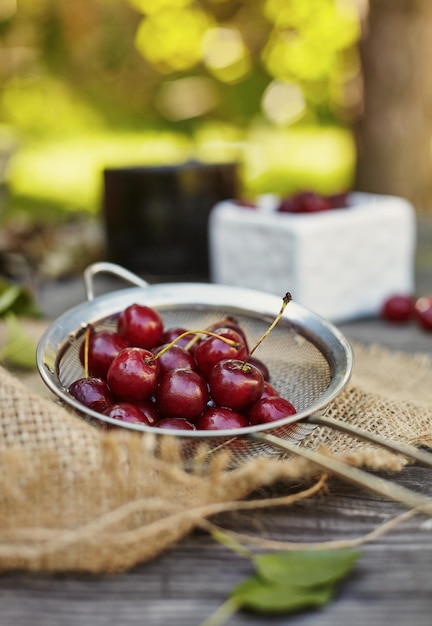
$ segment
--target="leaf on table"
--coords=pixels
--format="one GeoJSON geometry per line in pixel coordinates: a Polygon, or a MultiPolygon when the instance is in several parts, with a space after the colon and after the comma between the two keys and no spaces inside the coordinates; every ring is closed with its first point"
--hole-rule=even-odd
{"type": "Polygon", "coordinates": [[[266,614],[287,613],[309,608],[317,608],[325,605],[332,599],[334,591],[334,585],[327,584],[322,586],[298,587],[289,583],[267,581],[257,576],[253,576],[236,586],[232,593],[232,598],[239,607],[266,614]]]}
{"type": "Polygon", "coordinates": [[[4,317],[6,325],[6,339],[4,344],[0,349],[0,361],[5,362],[15,367],[23,369],[35,369],[36,365],[36,342],[25,330],[19,320],[14,314],[9,312],[4,317]]]}
{"type": "Polygon", "coordinates": [[[38,316],[39,314],[33,298],[29,290],[24,286],[8,282],[7,280],[0,278],[0,316],[5,316],[8,312],[12,312],[17,315],[38,316]]]}
{"type": "Polygon", "coordinates": [[[254,556],[253,560],[258,575],[262,578],[275,583],[282,582],[294,584],[298,587],[307,587],[337,582],[349,573],[359,556],[359,552],[351,549],[327,550],[320,550],[311,549],[298,551],[264,554],[254,556]]]}
{"type": "MultiPolygon", "coordinates": [[[[245,609],[262,614],[274,614],[291,613],[302,610],[322,607],[332,601],[338,583],[350,573],[360,555],[359,551],[352,549],[336,549],[328,550],[310,549],[304,550],[253,555],[244,551],[242,556],[246,556],[255,564],[255,573],[232,589],[229,599],[201,626],[221,626],[234,611],[245,609]]],[[[240,554],[239,549],[234,550],[240,554]]]]}

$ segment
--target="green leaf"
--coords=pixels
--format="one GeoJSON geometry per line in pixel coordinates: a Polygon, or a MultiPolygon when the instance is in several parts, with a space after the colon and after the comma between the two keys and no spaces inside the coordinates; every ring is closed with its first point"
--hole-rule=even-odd
{"type": "Polygon", "coordinates": [[[309,550],[295,551],[257,555],[253,559],[257,573],[260,577],[271,582],[289,584],[298,587],[308,587],[337,582],[348,574],[361,554],[357,551],[350,549],[319,550],[311,549],[309,550]]]}
{"type": "Polygon", "coordinates": [[[297,588],[293,585],[279,582],[280,583],[265,581],[257,576],[253,576],[238,585],[232,592],[232,599],[241,607],[261,613],[271,614],[292,612],[308,608],[315,608],[323,606],[328,603],[332,599],[334,591],[334,586],[329,584],[318,587],[309,587],[297,588]]]}
{"type": "Polygon", "coordinates": [[[16,285],[9,285],[1,281],[0,290],[0,313],[3,313],[11,308],[16,301],[20,293],[20,288],[16,285]]]}
{"type": "Polygon", "coordinates": [[[240,548],[236,541],[228,541],[223,532],[213,533],[215,539],[251,560],[255,567],[255,573],[232,589],[228,600],[200,626],[221,626],[235,610],[246,609],[263,614],[280,614],[321,607],[327,604],[332,600],[338,582],[348,575],[354,566],[361,553],[353,549],[309,549],[294,551],[260,554],[256,555],[240,548]]]}
{"type": "Polygon", "coordinates": [[[36,366],[36,341],[26,333],[16,316],[12,313],[5,314],[5,319],[7,332],[5,345],[0,349],[0,361],[5,362],[16,367],[24,369],[34,369],[36,366]]]}
{"type": "Polygon", "coordinates": [[[20,285],[14,284],[0,278],[0,316],[4,316],[9,312],[13,312],[18,315],[25,315],[34,317],[39,315],[32,296],[28,289],[20,285]]]}

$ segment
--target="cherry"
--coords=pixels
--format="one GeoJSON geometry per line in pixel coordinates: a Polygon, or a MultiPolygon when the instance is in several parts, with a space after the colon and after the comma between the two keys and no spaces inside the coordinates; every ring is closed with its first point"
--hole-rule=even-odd
{"type": "Polygon", "coordinates": [[[292,298],[288,291],[284,296],[280,310],[274,320],[249,352],[243,362],[237,358],[222,359],[209,372],[208,380],[211,396],[218,405],[241,411],[248,408],[260,398],[264,388],[264,377],[259,368],[250,363],[253,354],[270,333],[279,321],[292,298]]]}
{"type": "Polygon", "coordinates": [[[160,366],[160,376],[170,370],[179,369],[186,369],[197,370],[197,364],[193,355],[183,347],[176,344],[169,343],[152,349],[153,354],[157,355],[157,359],[160,366]]]}
{"type": "Polygon", "coordinates": [[[322,195],[311,191],[302,191],[288,198],[282,200],[277,210],[280,212],[301,213],[313,213],[326,211],[332,208],[330,200],[322,195]]]}
{"type": "Polygon", "coordinates": [[[257,401],[261,396],[264,386],[264,380],[260,370],[254,366],[246,362],[236,359],[225,359],[218,362],[211,370],[208,378],[208,382],[211,396],[218,405],[240,411],[246,409],[257,401]]]}
{"type": "Polygon", "coordinates": [[[333,194],[327,196],[327,199],[333,209],[346,208],[349,206],[348,199],[348,192],[341,192],[333,194]]]}
{"type": "Polygon", "coordinates": [[[216,330],[216,334],[232,341],[236,345],[232,345],[214,336],[209,336],[199,342],[196,347],[194,354],[198,369],[203,376],[207,378],[214,365],[221,360],[229,358],[244,359],[247,354],[247,348],[240,334],[233,329],[224,327],[216,330]]]}
{"type": "Polygon", "coordinates": [[[432,331],[432,296],[424,296],[416,300],[415,307],[415,317],[416,321],[422,329],[428,331],[432,331]]]}
{"type": "Polygon", "coordinates": [[[114,403],[114,399],[106,381],[99,378],[89,377],[83,377],[73,382],[68,388],[69,393],[77,400],[87,407],[97,412],[101,413],[107,408],[114,403]]]}
{"type": "Polygon", "coordinates": [[[258,400],[250,409],[248,415],[251,424],[254,425],[274,422],[288,416],[296,414],[296,408],[286,399],[279,396],[271,396],[258,400]]]}
{"type": "Polygon", "coordinates": [[[216,323],[211,325],[210,330],[217,333],[224,330],[228,328],[233,330],[240,335],[247,349],[248,347],[248,341],[245,333],[235,318],[231,316],[227,316],[227,317],[220,321],[216,323]]]}
{"type": "Polygon", "coordinates": [[[282,199],[277,209],[278,212],[289,213],[300,213],[300,207],[295,197],[288,197],[282,199]]]}
{"type": "Polygon", "coordinates": [[[196,426],[197,430],[219,430],[239,428],[244,428],[250,426],[248,419],[242,414],[229,408],[216,406],[207,409],[196,422],[196,426]]]}
{"type": "Polygon", "coordinates": [[[386,321],[397,324],[405,323],[412,319],[414,312],[414,301],[412,296],[401,294],[393,294],[386,299],[381,307],[380,316],[386,321]]]}
{"type": "Polygon", "coordinates": [[[270,373],[268,368],[265,363],[261,360],[254,356],[250,356],[248,359],[248,362],[258,368],[261,372],[265,381],[269,381],[270,379],[270,373]]]}
{"type": "Polygon", "coordinates": [[[163,418],[158,421],[155,425],[155,427],[176,430],[194,430],[197,428],[191,422],[185,419],[176,417],[166,417],[168,418],[163,418]]]}
{"type": "Polygon", "coordinates": [[[134,402],[134,406],[139,409],[144,416],[145,420],[150,424],[148,425],[153,425],[161,418],[154,403],[151,399],[147,400],[140,401],[138,402],[134,402]]]}
{"type": "Polygon", "coordinates": [[[120,351],[113,360],[109,368],[107,375],[107,381],[109,386],[113,393],[118,399],[131,402],[144,400],[150,398],[156,389],[159,371],[159,365],[158,361],[150,351],[137,347],[127,347],[120,351]]]}
{"type": "Polygon", "coordinates": [[[330,209],[331,205],[328,199],[321,195],[317,193],[309,191],[299,193],[297,199],[301,208],[301,213],[313,213],[317,212],[326,211],[330,209]]]}
{"type": "Polygon", "coordinates": [[[271,396],[278,396],[279,394],[278,392],[273,385],[270,384],[270,382],[266,381],[264,383],[264,388],[260,399],[271,396]]]}
{"type": "Polygon", "coordinates": [[[124,402],[120,402],[122,403],[117,403],[109,407],[103,411],[103,414],[107,416],[115,419],[121,421],[131,423],[143,423],[150,426],[154,424],[148,420],[147,420],[143,412],[136,406],[130,403],[124,402]]]}
{"type": "Polygon", "coordinates": [[[150,349],[161,343],[163,328],[163,321],[159,314],[152,308],[144,305],[132,304],[122,311],[119,315],[117,321],[117,333],[132,346],[150,349]]]}
{"type": "Polygon", "coordinates": [[[113,359],[118,353],[122,349],[128,346],[125,340],[116,333],[112,331],[104,330],[92,332],[91,329],[88,336],[88,341],[86,340],[82,343],[79,356],[81,362],[85,368],[87,367],[86,373],[92,377],[105,378],[109,367],[113,359]]]}
{"type": "Polygon", "coordinates": [[[205,409],[209,398],[207,385],[203,377],[197,372],[187,369],[179,369],[169,371],[162,376],[159,382],[156,392],[156,405],[159,412],[163,417],[176,417],[188,419],[194,421],[205,409]]]}
{"type": "MultiPolygon", "coordinates": [[[[172,327],[167,329],[162,333],[161,342],[162,346],[166,344],[171,343],[187,331],[187,328],[177,327],[172,327]]],[[[191,337],[186,335],[177,341],[175,345],[183,347],[187,346],[190,341],[191,337]]]]}

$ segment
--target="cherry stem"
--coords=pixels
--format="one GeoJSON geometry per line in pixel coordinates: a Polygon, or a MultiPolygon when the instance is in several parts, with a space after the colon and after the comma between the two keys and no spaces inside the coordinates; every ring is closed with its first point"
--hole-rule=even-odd
{"type": "MultiPolygon", "coordinates": [[[[208,326],[206,330],[211,331],[211,330],[220,326],[226,322],[235,322],[235,318],[228,316],[227,315],[224,319],[217,322],[215,322],[208,326]]],[[[190,350],[190,349],[199,339],[199,334],[196,334],[185,347],[186,350],[190,350]]]]}
{"type": "Polygon", "coordinates": [[[243,365],[243,369],[247,369],[248,362],[252,355],[274,328],[280,320],[284,312],[287,305],[292,299],[291,293],[287,292],[283,298],[282,306],[279,312],[275,318],[272,323],[260,338],[249,352],[244,361],[243,365]]]}
{"type": "MultiPolygon", "coordinates": [[[[188,351],[192,348],[194,344],[198,341],[200,337],[199,333],[195,333],[194,337],[186,344],[185,349],[188,351]]],[[[183,333],[183,337],[184,336],[189,333],[183,333]]]]}
{"type": "Polygon", "coordinates": [[[91,325],[87,325],[86,330],[85,328],[84,345],[84,359],[83,357],[84,373],[85,377],[88,378],[89,376],[89,345],[90,337],[92,330],[92,329],[91,325]]]}
{"type": "MultiPolygon", "coordinates": [[[[162,348],[152,357],[145,359],[150,362],[156,360],[161,356],[179,341],[190,334],[194,334],[194,339],[200,335],[205,335],[214,337],[224,342],[233,347],[238,348],[242,345],[241,344],[233,340],[213,332],[209,330],[203,330],[200,329],[196,330],[191,330],[185,331],[179,335],[168,344],[162,348]]],[[[192,342],[189,342],[185,348],[185,349],[189,349],[189,347],[192,342]]]]}

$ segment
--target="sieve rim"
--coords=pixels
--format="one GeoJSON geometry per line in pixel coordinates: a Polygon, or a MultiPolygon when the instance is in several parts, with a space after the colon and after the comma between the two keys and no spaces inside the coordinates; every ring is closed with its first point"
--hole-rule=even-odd
{"type": "Polygon", "coordinates": [[[162,312],[170,307],[188,306],[223,309],[229,314],[240,313],[272,321],[281,308],[282,297],[253,289],[210,283],[181,283],[177,282],[125,287],[90,299],[67,310],[53,321],[41,336],[36,351],[37,367],[42,380],[55,396],[79,414],[117,427],[139,432],[173,436],[185,439],[221,439],[242,438],[261,432],[274,432],[290,424],[306,429],[302,420],[316,413],[323,413],[331,402],[346,386],[352,374],[354,357],[351,345],[341,331],[332,323],[294,300],[290,302],[280,320],[292,327],[294,331],[315,345],[327,360],[331,370],[331,378],[328,388],[311,405],[295,414],[269,424],[260,424],[243,428],[215,431],[180,431],[153,427],[142,424],[121,422],[85,407],[69,394],[62,384],[58,374],[58,364],[61,354],[84,330],[88,325],[117,314],[130,304],[140,303],[159,308],[162,312]]]}

